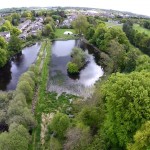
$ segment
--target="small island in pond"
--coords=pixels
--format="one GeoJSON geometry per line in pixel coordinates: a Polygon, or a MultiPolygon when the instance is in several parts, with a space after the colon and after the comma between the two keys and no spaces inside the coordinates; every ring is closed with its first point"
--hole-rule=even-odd
{"type": "Polygon", "coordinates": [[[80,48],[75,47],[74,49],[73,47],[73,50],[71,54],[72,59],[69,63],[68,61],[67,67],[68,73],[73,74],[78,74],[81,69],[83,68],[86,63],[86,55],[84,51],[80,48]]]}

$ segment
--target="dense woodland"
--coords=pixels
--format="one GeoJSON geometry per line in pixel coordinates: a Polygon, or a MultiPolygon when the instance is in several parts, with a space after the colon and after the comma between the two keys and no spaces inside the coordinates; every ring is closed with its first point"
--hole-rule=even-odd
{"type": "MultiPolygon", "coordinates": [[[[49,40],[44,40],[36,64],[31,66],[29,70],[20,77],[17,87],[15,91],[5,92],[0,92],[0,150],[22,150],[33,149],[68,150],[150,150],[150,63],[150,38],[149,36],[134,30],[132,20],[124,22],[123,29],[108,27],[100,18],[80,16],[72,23],[73,28],[75,29],[76,33],[80,35],[82,39],[91,44],[99,49],[100,58],[99,62],[104,69],[105,75],[101,80],[96,83],[95,91],[92,97],[84,101],[81,97],[76,97],[72,95],[61,95],[59,101],[55,99],[55,93],[47,93],[46,89],[48,72],[48,66],[50,59],[50,44],[49,40]],[[44,114],[54,113],[54,117],[48,123],[46,130],[45,143],[41,145],[40,136],[42,117],[44,114]],[[38,100],[34,114],[31,113],[32,101],[34,101],[35,93],[38,100]],[[66,103],[67,98],[73,98],[76,100],[71,104],[66,103]],[[45,51],[46,50],[47,56],[44,58],[45,51]],[[73,115],[73,117],[69,117],[69,113],[73,115]],[[68,105],[70,109],[66,109],[68,105]]],[[[0,58],[0,65],[3,66],[9,57],[9,52],[17,50],[18,52],[21,48],[14,48],[16,37],[12,36],[11,41],[7,44],[2,37],[0,40],[0,58]]],[[[53,24],[56,16],[57,18],[61,18],[61,16],[53,12],[52,17],[47,16],[45,22],[45,26],[41,34],[43,34],[42,39],[46,37],[50,39],[55,38],[53,24]]],[[[72,63],[76,63],[80,68],[83,65],[84,54],[79,52],[83,57],[73,57],[72,63]]],[[[8,24],[12,27],[11,23],[8,24]]]]}

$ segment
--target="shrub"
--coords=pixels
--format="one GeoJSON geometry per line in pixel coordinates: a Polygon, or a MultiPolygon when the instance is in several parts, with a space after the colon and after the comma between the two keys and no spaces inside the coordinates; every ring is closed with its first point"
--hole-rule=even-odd
{"type": "Polygon", "coordinates": [[[26,101],[29,102],[31,101],[33,94],[33,90],[30,85],[27,81],[20,81],[17,86],[16,92],[17,91],[18,92],[22,92],[26,97],[26,101]]]}
{"type": "Polygon", "coordinates": [[[69,62],[67,65],[68,72],[71,73],[78,73],[79,71],[78,67],[75,63],[69,62]]]}

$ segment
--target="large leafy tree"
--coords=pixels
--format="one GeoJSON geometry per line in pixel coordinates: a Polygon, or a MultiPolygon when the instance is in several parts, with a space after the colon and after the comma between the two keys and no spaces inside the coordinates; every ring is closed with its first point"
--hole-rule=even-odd
{"type": "Polygon", "coordinates": [[[103,84],[102,91],[103,95],[106,102],[106,119],[104,125],[107,136],[111,142],[111,145],[122,147],[120,148],[125,147],[126,143],[130,142],[132,140],[133,136],[139,127],[145,122],[150,119],[150,85],[150,73],[148,72],[143,71],[141,72],[133,72],[127,75],[118,73],[117,74],[113,74],[104,85],[103,84]]]}
{"type": "Polygon", "coordinates": [[[86,17],[82,15],[78,16],[72,23],[72,25],[75,30],[78,34],[84,34],[86,31],[89,25],[89,24],[86,17]]]}
{"type": "Polygon", "coordinates": [[[16,53],[20,51],[22,47],[22,42],[21,41],[17,36],[13,35],[12,35],[8,45],[8,50],[12,52],[12,53],[16,53]]]}

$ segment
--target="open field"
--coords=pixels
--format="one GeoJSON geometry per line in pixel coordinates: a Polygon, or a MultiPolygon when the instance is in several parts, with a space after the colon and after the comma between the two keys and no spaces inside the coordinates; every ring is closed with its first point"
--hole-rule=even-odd
{"type": "Polygon", "coordinates": [[[137,29],[140,33],[144,33],[143,32],[149,36],[150,36],[150,30],[142,27],[138,24],[134,24],[134,26],[133,26],[136,31],[137,29]]]}

